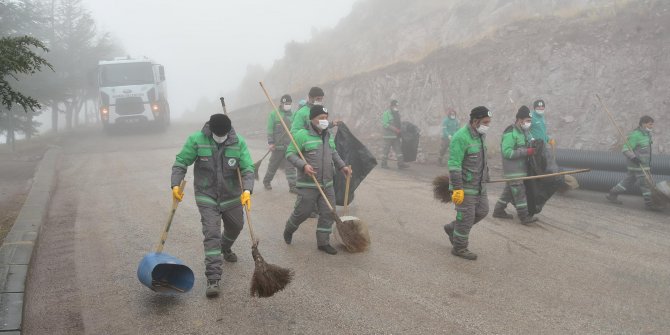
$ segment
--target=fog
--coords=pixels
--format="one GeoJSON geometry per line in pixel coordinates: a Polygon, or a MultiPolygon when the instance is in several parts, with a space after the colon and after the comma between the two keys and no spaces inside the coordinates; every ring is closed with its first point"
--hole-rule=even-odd
{"type": "Polygon", "coordinates": [[[245,74],[247,65],[259,64],[266,68],[284,55],[284,45],[289,41],[307,42],[315,32],[335,26],[339,20],[349,13],[355,0],[330,1],[324,0],[313,0],[271,1],[265,0],[231,1],[198,0],[190,1],[164,0],[145,0],[141,1],[125,0],[110,1],[102,0],[84,0],[84,4],[91,10],[100,30],[110,32],[132,57],[146,56],[164,65],[167,73],[171,108],[174,116],[178,117],[187,109],[192,108],[200,97],[206,96],[211,98],[235,90],[245,74]]]}

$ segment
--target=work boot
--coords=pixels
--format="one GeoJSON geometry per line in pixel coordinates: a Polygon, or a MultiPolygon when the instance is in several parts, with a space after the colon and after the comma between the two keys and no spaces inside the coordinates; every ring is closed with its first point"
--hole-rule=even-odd
{"type": "Polygon", "coordinates": [[[337,250],[330,245],[329,244],[325,244],[327,245],[318,246],[318,249],[331,255],[333,255],[337,254],[337,250]]]}
{"type": "Polygon", "coordinates": [[[535,217],[533,216],[529,216],[522,219],[520,219],[521,224],[525,225],[529,225],[529,224],[537,221],[539,220],[535,217]]]}
{"type": "Polygon", "coordinates": [[[381,166],[382,169],[389,169],[388,163],[386,161],[382,161],[381,166]]]}
{"type": "Polygon", "coordinates": [[[617,195],[609,193],[606,197],[606,199],[612,203],[620,205],[622,204],[622,201],[621,201],[617,199],[617,195]]]}
{"type": "Polygon", "coordinates": [[[478,256],[474,253],[468,250],[467,248],[457,249],[454,247],[451,252],[453,255],[469,260],[476,260],[478,256]]]}
{"type": "Polygon", "coordinates": [[[272,190],[272,187],[270,183],[264,183],[264,186],[265,190],[272,190]]]}
{"type": "Polygon", "coordinates": [[[449,224],[445,224],[444,226],[444,230],[447,235],[448,235],[449,239],[453,246],[453,233],[454,229],[453,225],[449,224]]]}
{"type": "Polygon", "coordinates": [[[492,216],[495,218],[508,219],[513,219],[513,215],[510,214],[505,211],[505,209],[496,209],[498,208],[494,209],[492,216]]]}
{"type": "Polygon", "coordinates": [[[410,165],[406,163],[402,162],[398,162],[398,169],[406,169],[410,167],[410,165]]]}
{"type": "Polygon", "coordinates": [[[222,250],[223,258],[225,261],[233,263],[237,262],[237,255],[230,249],[226,250],[222,250]]]}
{"type": "Polygon", "coordinates": [[[294,234],[289,232],[285,229],[283,233],[283,237],[286,244],[290,245],[292,241],[292,235],[294,234]]]}
{"type": "Polygon", "coordinates": [[[208,280],[208,282],[206,292],[206,297],[211,298],[218,296],[220,292],[219,280],[208,280]]]}

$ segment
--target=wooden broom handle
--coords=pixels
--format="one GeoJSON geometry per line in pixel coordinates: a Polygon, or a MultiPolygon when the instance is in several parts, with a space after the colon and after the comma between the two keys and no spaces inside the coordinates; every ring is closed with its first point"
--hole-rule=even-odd
{"type": "MultiPolygon", "coordinates": [[[[348,215],[348,205],[349,195],[350,185],[351,175],[353,174],[353,170],[352,169],[352,173],[348,175],[346,175],[345,192],[344,199],[344,214],[347,215],[348,215]]],[[[351,166],[348,167],[351,169],[351,166]]]]}
{"type": "MultiPolygon", "coordinates": [[[[167,222],[162,233],[158,244],[156,248],[156,253],[161,253],[164,247],[165,242],[174,216],[179,203],[179,201],[173,197],[173,202],[167,222]]],[[[183,191],[186,185],[186,181],[183,179],[179,186],[181,194],[183,195],[183,191]]]]}
{"type": "MultiPolygon", "coordinates": [[[[266,97],[272,106],[280,121],[284,129],[289,136],[301,159],[306,162],[307,162],[289,129],[280,114],[276,106],[270,97],[269,94],[264,86],[263,81],[259,82],[259,83],[266,97]]],[[[331,212],[332,212],[337,216],[335,211],[319,183],[314,175],[311,175],[312,178],[321,195],[325,201],[329,208],[331,212]]]]}
{"type": "MultiPolygon", "coordinates": [[[[242,205],[245,211],[247,219],[247,223],[249,227],[249,231],[252,244],[256,245],[257,241],[255,235],[253,231],[253,226],[251,221],[249,209],[244,205],[242,205]]],[[[242,180],[240,168],[238,166],[237,171],[238,179],[240,186],[241,191],[244,192],[244,190],[242,184],[242,180]]]]}
{"type": "Polygon", "coordinates": [[[588,172],[592,169],[579,169],[577,170],[566,171],[555,173],[547,174],[531,176],[515,178],[505,179],[491,180],[486,183],[508,182],[517,181],[540,179],[544,178],[557,176],[574,174],[588,172]]]}

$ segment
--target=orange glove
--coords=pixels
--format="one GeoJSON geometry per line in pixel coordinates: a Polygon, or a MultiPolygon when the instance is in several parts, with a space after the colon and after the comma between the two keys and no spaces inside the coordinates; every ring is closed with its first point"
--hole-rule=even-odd
{"type": "Polygon", "coordinates": [[[459,205],[463,203],[464,199],[464,190],[460,189],[458,190],[453,190],[452,195],[452,201],[455,203],[453,204],[459,205]]]}
{"type": "Polygon", "coordinates": [[[554,139],[550,139],[548,142],[548,144],[552,146],[553,147],[557,146],[556,145],[556,141],[554,139]]]}

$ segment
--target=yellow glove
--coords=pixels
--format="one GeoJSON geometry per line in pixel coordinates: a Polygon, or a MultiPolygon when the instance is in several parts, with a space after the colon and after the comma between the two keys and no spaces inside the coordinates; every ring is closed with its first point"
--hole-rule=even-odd
{"type": "Polygon", "coordinates": [[[459,205],[463,203],[464,197],[464,191],[461,189],[457,190],[453,190],[452,196],[452,200],[454,204],[459,205]]]}
{"type": "Polygon", "coordinates": [[[550,139],[548,142],[548,144],[552,146],[553,147],[557,146],[556,145],[556,141],[554,139],[550,139]]]}
{"type": "Polygon", "coordinates": [[[251,210],[251,202],[250,191],[246,190],[245,190],[240,197],[240,200],[243,206],[246,206],[247,210],[251,210]]]}
{"type": "Polygon", "coordinates": [[[183,198],[183,192],[180,188],[179,186],[174,186],[172,189],[173,200],[174,199],[178,201],[181,202],[183,198]]]}

